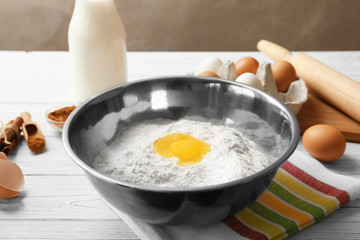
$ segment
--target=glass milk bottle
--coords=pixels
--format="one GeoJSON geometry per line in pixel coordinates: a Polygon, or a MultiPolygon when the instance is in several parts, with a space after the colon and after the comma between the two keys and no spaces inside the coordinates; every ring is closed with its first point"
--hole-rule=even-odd
{"type": "Polygon", "coordinates": [[[74,87],[76,98],[80,102],[100,92],[112,87],[127,82],[126,43],[126,36],[123,24],[113,0],[76,0],[73,15],[69,26],[68,37],[72,66],[74,87]]]}

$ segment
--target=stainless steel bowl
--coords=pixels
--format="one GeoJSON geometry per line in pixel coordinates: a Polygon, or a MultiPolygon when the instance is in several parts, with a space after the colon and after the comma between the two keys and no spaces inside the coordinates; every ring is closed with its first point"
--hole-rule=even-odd
{"type": "Polygon", "coordinates": [[[67,120],[63,129],[63,143],[68,154],[84,171],[98,192],[111,204],[117,209],[125,213],[153,224],[165,224],[169,225],[188,224],[204,224],[219,221],[233,214],[249,205],[261,194],[270,183],[279,167],[294,152],[299,140],[299,128],[296,118],[286,106],[268,94],[252,87],[229,81],[212,78],[180,77],[163,77],[134,82],[108,90],[86,101],[76,108],[67,120]],[[166,188],[143,186],[120,181],[105,175],[93,169],[92,165],[94,158],[99,151],[111,143],[122,130],[135,123],[146,119],[167,118],[175,120],[187,116],[197,116],[219,120],[226,124],[234,126],[244,132],[259,145],[271,163],[267,168],[251,176],[232,182],[211,186],[191,188],[166,188]]]}

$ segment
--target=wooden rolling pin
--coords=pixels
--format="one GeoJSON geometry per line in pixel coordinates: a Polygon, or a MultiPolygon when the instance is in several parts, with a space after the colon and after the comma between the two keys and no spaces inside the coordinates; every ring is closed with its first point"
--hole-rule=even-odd
{"type": "Polygon", "coordinates": [[[278,45],[266,40],[260,40],[257,45],[258,50],[264,53],[275,60],[285,60],[290,62],[295,68],[297,72],[304,80],[310,92],[321,98],[327,102],[341,110],[356,120],[360,122],[360,83],[340,73],[317,60],[316,60],[304,53],[297,53],[293,55],[290,51],[278,45]]]}

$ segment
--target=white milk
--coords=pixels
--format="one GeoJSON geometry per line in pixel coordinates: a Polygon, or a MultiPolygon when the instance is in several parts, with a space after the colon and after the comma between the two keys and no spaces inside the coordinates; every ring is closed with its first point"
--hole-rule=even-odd
{"type": "Polygon", "coordinates": [[[68,38],[70,55],[71,53],[74,88],[77,100],[82,101],[100,92],[109,88],[127,82],[126,43],[126,36],[123,24],[113,0],[76,0],[74,11],[69,27],[68,38]]]}

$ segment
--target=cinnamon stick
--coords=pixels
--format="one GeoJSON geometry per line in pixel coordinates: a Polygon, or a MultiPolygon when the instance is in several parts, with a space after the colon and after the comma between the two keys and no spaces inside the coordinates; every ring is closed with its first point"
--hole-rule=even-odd
{"type": "Polygon", "coordinates": [[[23,122],[23,118],[22,117],[18,117],[14,120],[12,120],[4,127],[6,128],[5,131],[6,137],[8,141],[12,141],[15,137],[17,137],[15,138],[21,137],[17,135],[20,134],[20,128],[23,122]],[[12,127],[5,127],[9,125],[13,125],[18,130],[14,130],[16,129],[12,127]]]}
{"type": "Polygon", "coordinates": [[[18,116],[15,120],[11,120],[8,124],[6,124],[4,132],[6,136],[2,136],[1,142],[0,145],[0,151],[6,153],[4,154],[9,155],[16,146],[20,138],[20,132],[21,132],[20,128],[23,123],[23,118],[18,116]]]}
{"type": "Polygon", "coordinates": [[[4,141],[4,138],[1,134],[0,139],[0,153],[2,151],[3,147],[7,146],[6,145],[4,141]]]}
{"type": "Polygon", "coordinates": [[[7,155],[9,155],[13,150],[16,146],[18,142],[17,138],[15,138],[9,143],[11,144],[6,144],[1,151],[7,155]]]}

